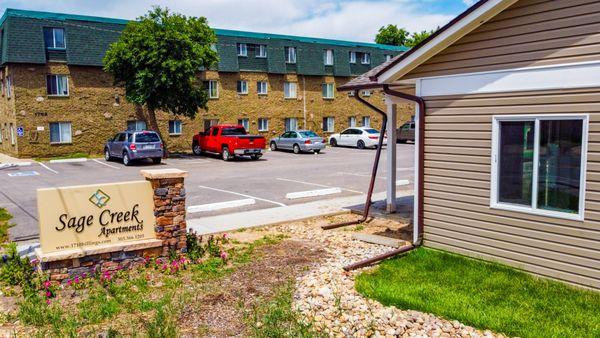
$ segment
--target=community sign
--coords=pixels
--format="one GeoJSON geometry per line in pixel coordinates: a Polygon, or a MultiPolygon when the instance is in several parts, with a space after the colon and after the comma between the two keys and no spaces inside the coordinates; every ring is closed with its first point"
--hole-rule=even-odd
{"type": "Polygon", "coordinates": [[[155,238],[155,220],[153,208],[153,194],[151,183],[147,181],[137,181],[109,184],[102,184],[56,188],[38,189],[37,194],[40,234],[40,246],[43,253],[94,247],[155,238]]]}

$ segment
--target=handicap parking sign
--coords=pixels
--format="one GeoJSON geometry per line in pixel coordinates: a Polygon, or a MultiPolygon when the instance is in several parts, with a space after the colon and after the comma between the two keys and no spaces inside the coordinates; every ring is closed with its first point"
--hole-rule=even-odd
{"type": "Polygon", "coordinates": [[[24,128],[22,127],[17,127],[17,135],[20,137],[24,136],[24,128]]]}

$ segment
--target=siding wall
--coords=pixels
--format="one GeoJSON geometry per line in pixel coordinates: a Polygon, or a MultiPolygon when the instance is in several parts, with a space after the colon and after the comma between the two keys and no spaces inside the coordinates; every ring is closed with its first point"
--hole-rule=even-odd
{"type": "Polygon", "coordinates": [[[521,0],[461,39],[408,74],[403,78],[412,78],[472,72],[588,61],[600,60],[600,2],[596,0],[521,0]]]}
{"type": "Polygon", "coordinates": [[[425,245],[474,256],[501,261],[534,273],[589,287],[600,288],[600,88],[583,90],[531,92],[426,98],[424,175],[424,235],[425,245]],[[590,113],[590,118],[585,213],[585,222],[558,219],[490,208],[491,137],[492,115],[546,113],[590,113]]]}

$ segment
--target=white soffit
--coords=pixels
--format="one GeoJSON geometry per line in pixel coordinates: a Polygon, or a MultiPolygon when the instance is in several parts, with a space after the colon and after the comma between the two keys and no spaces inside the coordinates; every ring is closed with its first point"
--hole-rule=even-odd
{"type": "Polygon", "coordinates": [[[488,0],[488,1],[453,25],[451,26],[427,43],[385,72],[378,76],[378,82],[381,83],[389,84],[399,79],[413,69],[449,46],[459,39],[464,36],[519,0],[488,0]]]}
{"type": "Polygon", "coordinates": [[[420,79],[421,85],[421,96],[434,96],[491,93],[522,91],[600,87],[600,61],[576,63],[549,66],[533,67],[455,75],[424,78],[420,79]]]}

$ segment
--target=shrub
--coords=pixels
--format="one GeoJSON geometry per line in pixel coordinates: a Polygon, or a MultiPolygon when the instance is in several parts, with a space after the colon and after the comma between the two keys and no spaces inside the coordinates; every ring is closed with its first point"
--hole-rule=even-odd
{"type": "Polygon", "coordinates": [[[30,264],[29,257],[22,258],[18,255],[16,243],[10,243],[5,246],[6,252],[2,257],[2,261],[0,263],[0,281],[12,286],[21,285],[24,289],[34,286],[34,267],[30,264]]]}

